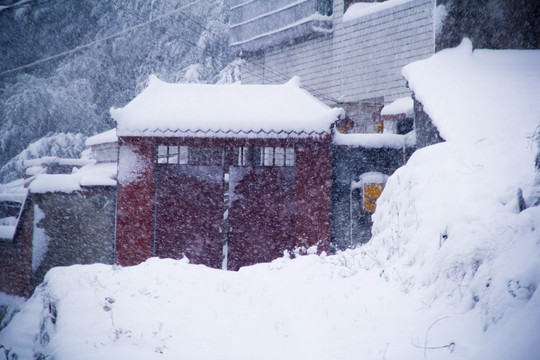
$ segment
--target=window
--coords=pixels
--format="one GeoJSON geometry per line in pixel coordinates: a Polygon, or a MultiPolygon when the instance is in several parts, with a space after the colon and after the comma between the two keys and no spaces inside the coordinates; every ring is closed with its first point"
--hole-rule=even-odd
{"type": "Polygon", "coordinates": [[[295,148],[273,147],[266,147],[262,148],[254,147],[242,147],[238,149],[238,160],[237,165],[242,166],[295,166],[295,148]]]}
{"type": "Polygon", "coordinates": [[[185,146],[169,146],[159,145],[157,153],[157,163],[162,164],[187,164],[188,152],[188,148],[185,146]]]}
{"type": "Polygon", "coordinates": [[[164,164],[195,165],[221,166],[225,165],[246,166],[295,166],[295,149],[291,147],[238,147],[234,148],[214,147],[182,146],[173,146],[159,145],[157,148],[157,164],[164,164]]]}
{"type": "Polygon", "coordinates": [[[333,0],[317,0],[316,3],[316,11],[323,15],[330,16],[332,15],[333,11],[333,0]]]}

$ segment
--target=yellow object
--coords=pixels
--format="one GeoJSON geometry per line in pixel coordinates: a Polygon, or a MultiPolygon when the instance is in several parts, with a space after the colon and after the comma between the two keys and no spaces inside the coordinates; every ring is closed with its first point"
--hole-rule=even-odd
{"type": "Polygon", "coordinates": [[[363,207],[365,211],[371,212],[375,212],[376,208],[376,201],[380,196],[383,190],[384,186],[382,183],[372,183],[370,184],[364,184],[363,193],[363,207]]]}

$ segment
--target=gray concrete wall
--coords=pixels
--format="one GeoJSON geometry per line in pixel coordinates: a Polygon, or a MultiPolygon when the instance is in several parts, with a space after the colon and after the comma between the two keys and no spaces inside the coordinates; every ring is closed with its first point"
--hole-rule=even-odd
{"type": "Polygon", "coordinates": [[[244,54],[247,60],[242,76],[242,82],[248,84],[263,84],[280,83],[295,75],[300,76],[302,83],[313,90],[320,99],[330,105],[335,104],[329,97],[346,102],[351,102],[382,97],[386,104],[398,98],[411,95],[401,74],[401,68],[408,63],[429,57],[434,53],[435,45],[433,23],[434,0],[415,0],[346,22],[342,21],[344,4],[342,0],[335,0],[333,14],[333,32],[329,35],[270,50],[257,54],[244,54]]]}
{"type": "MultiPolygon", "coordinates": [[[[35,227],[44,230],[44,235],[49,239],[48,250],[44,255],[41,262],[32,275],[32,282],[34,286],[39,285],[47,271],[56,266],[67,266],[77,264],[88,264],[97,263],[114,264],[116,193],[116,188],[94,188],[90,190],[68,194],[59,193],[31,194],[35,205],[46,216],[35,223],[35,227]]],[[[34,243],[36,239],[37,233],[34,229],[34,243]]],[[[40,216],[35,212],[34,216],[40,216]]]]}

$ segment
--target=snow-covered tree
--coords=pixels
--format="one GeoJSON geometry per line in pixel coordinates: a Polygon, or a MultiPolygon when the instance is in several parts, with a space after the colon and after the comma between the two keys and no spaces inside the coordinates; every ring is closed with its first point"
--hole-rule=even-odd
{"type": "MultiPolygon", "coordinates": [[[[220,72],[234,60],[229,52],[228,27],[228,7],[225,0],[206,0],[189,6],[190,0],[124,0],[104,1],[82,0],[78,1],[60,0],[49,2],[33,1],[17,3],[13,6],[0,8],[0,46],[3,50],[0,55],[0,165],[5,164],[32,142],[52,132],[73,132],[91,135],[114,127],[107,111],[113,106],[123,106],[144,87],[150,74],[154,74],[166,81],[181,82],[188,80],[211,84],[221,80],[220,72]],[[2,74],[3,72],[68,51],[65,55],[21,70],[2,74]],[[94,44],[72,52],[69,51],[87,44],[94,44]],[[140,24],[146,25],[132,29],[140,24]]],[[[239,79],[238,73],[232,81],[239,79]]]]}

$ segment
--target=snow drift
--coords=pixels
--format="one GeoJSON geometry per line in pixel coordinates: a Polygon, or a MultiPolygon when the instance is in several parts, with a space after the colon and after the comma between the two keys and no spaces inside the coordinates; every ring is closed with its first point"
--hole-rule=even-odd
{"type": "Polygon", "coordinates": [[[427,60],[407,66],[403,72],[417,96],[447,142],[418,150],[404,167],[389,178],[374,215],[374,237],[366,246],[332,255],[310,255],[292,259],[286,256],[273,262],[244,268],[237,272],[227,272],[189,264],[186,259],[180,261],[152,259],[133,267],[96,265],[55,268],[47,274],[45,281],[0,334],[0,344],[23,359],[41,354],[60,359],[211,359],[298,359],[540,359],[540,294],[540,228],[539,183],[535,181],[534,159],[538,152],[535,132],[539,122],[540,106],[535,97],[540,91],[540,52],[476,50],[466,40],[459,48],[442,51],[427,60]]]}

